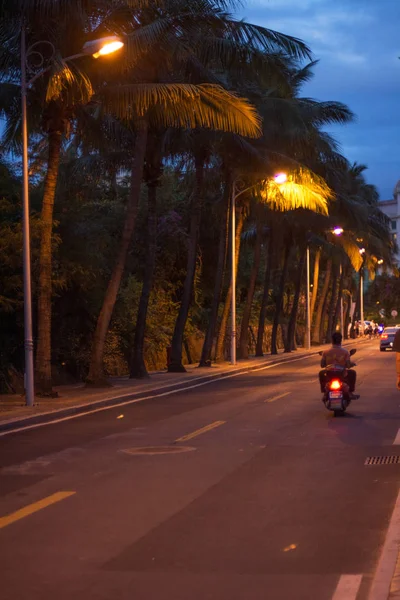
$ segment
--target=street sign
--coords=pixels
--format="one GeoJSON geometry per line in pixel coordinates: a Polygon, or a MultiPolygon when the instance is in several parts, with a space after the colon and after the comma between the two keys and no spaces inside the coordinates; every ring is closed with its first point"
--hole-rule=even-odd
{"type": "Polygon", "coordinates": [[[393,310],[391,311],[391,315],[393,318],[397,317],[398,313],[397,310],[393,310]]]}

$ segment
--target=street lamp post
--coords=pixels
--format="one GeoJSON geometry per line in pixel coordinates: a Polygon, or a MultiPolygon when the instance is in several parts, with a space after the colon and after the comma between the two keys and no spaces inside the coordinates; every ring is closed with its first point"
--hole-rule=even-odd
{"type": "MultiPolygon", "coordinates": [[[[32,327],[32,304],[31,281],[30,235],[29,202],[28,149],[27,112],[27,91],[32,83],[51,68],[46,67],[37,72],[27,83],[27,61],[30,54],[35,54],[39,59],[40,63],[39,68],[43,65],[44,59],[43,55],[34,48],[44,43],[52,49],[51,59],[54,55],[55,49],[52,43],[47,41],[37,42],[26,49],[26,25],[23,20],[21,27],[21,106],[22,128],[22,164],[23,186],[22,202],[23,206],[22,224],[23,242],[23,256],[24,332],[25,367],[24,385],[26,398],[26,405],[32,407],[34,403],[34,349],[32,327]]],[[[121,48],[124,44],[118,36],[109,36],[85,43],[81,53],[64,58],[65,62],[91,54],[94,58],[114,52],[121,48]]]]}
{"type": "MultiPolygon", "coordinates": [[[[311,348],[311,318],[310,295],[310,247],[308,242],[306,252],[307,276],[306,287],[307,285],[306,302],[306,347],[309,351],[311,348]]],[[[340,236],[344,230],[340,227],[336,227],[329,231],[336,236],[340,236]]],[[[343,334],[343,304],[341,304],[341,322],[342,336],[343,334]]],[[[340,273],[342,268],[340,264],[340,273]]]]}
{"type": "Polygon", "coordinates": [[[22,139],[23,145],[22,164],[23,186],[23,215],[22,219],[23,241],[23,272],[24,294],[24,341],[25,363],[25,379],[24,384],[26,396],[26,406],[33,406],[34,400],[34,384],[33,351],[32,313],[31,278],[30,237],[29,206],[28,169],[28,145],[27,122],[27,109],[26,94],[27,90],[26,77],[26,51],[25,24],[23,23],[21,31],[21,99],[22,121],[22,139]]]}
{"type": "Polygon", "coordinates": [[[236,181],[234,181],[232,191],[231,214],[231,234],[232,238],[231,243],[231,277],[232,281],[231,300],[231,364],[236,365],[236,267],[236,214],[235,215],[236,207],[236,198],[238,194],[236,194],[236,181]]]}
{"type": "MultiPolygon", "coordinates": [[[[231,281],[232,285],[231,294],[231,364],[236,366],[236,199],[242,194],[259,185],[259,183],[257,183],[240,190],[237,189],[239,180],[238,178],[234,180],[232,187],[231,204],[231,281]]],[[[287,174],[282,172],[275,175],[274,179],[277,184],[285,183],[287,179],[287,174]]]]}
{"type": "Polygon", "coordinates": [[[364,301],[364,278],[363,274],[364,266],[364,262],[365,248],[361,248],[359,251],[360,253],[363,257],[362,265],[360,271],[360,311],[361,325],[362,335],[364,335],[364,301]]]}
{"type": "MultiPolygon", "coordinates": [[[[344,338],[344,316],[343,297],[343,290],[341,287],[340,307],[340,327],[342,338],[344,338]]],[[[342,279],[342,265],[340,262],[340,282],[342,279]]]]}

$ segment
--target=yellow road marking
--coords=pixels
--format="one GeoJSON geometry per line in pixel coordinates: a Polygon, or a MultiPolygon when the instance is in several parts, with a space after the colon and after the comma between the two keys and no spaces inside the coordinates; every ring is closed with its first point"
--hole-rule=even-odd
{"type": "Polygon", "coordinates": [[[264,401],[265,403],[269,403],[273,402],[290,394],[292,392],[286,392],[268,399],[264,401]]]}
{"type": "Polygon", "coordinates": [[[216,421],[204,427],[193,432],[183,436],[175,440],[177,442],[184,442],[209,431],[226,423],[226,421],[216,421]]]}
{"type": "Polygon", "coordinates": [[[17,521],[38,511],[64,499],[70,496],[75,494],[77,492],[71,491],[64,491],[55,493],[39,501],[26,506],[24,508],[20,509],[15,512],[0,518],[0,529],[1,529],[17,521]]]}

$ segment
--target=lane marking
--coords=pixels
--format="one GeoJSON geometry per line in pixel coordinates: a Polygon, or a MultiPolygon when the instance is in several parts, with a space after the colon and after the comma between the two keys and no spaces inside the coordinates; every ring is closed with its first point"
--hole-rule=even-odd
{"type": "Polygon", "coordinates": [[[400,429],[399,429],[393,442],[393,445],[400,445],[400,429]]]}
{"type": "Polygon", "coordinates": [[[400,533],[400,491],[399,491],[388,528],[386,536],[374,577],[369,595],[367,600],[387,600],[390,592],[391,583],[395,570],[398,558],[400,533]]]}
{"type": "Polygon", "coordinates": [[[0,518],[0,529],[5,527],[40,510],[60,501],[75,494],[75,491],[66,491],[62,492],[57,492],[41,500],[26,506],[10,514],[0,518]]]}
{"type": "Polygon", "coordinates": [[[193,432],[185,435],[175,440],[175,442],[184,442],[194,438],[202,434],[212,430],[226,423],[226,421],[216,421],[200,429],[196,430],[193,432]]]}
{"type": "Polygon", "coordinates": [[[332,595],[332,600],[356,600],[363,576],[360,574],[358,575],[341,575],[333,596],[332,595]]]}
{"type": "MultiPolygon", "coordinates": [[[[113,405],[102,407],[84,412],[63,417],[51,421],[24,426],[16,429],[0,432],[0,437],[2,437],[13,434],[56,424],[74,419],[83,417],[108,410],[117,409],[120,407],[141,402],[148,400],[159,398],[186,391],[209,384],[239,376],[270,369],[315,357],[317,353],[313,354],[264,366],[237,373],[234,373],[221,377],[217,374],[213,375],[213,378],[201,383],[164,392],[160,394],[155,394],[140,398],[128,400],[123,402],[119,402],[113,405]]],[[[133,392],[119,396],[119,398],[130,397],[133,392]]],[[[74,408],[78,408],[83,405],[79,405],[74,408]]],[[[50,412],[42,414],[52,414],[50,412]]]]}
{"type": "Polygon", "coordinates": [[[266,403],[271,403],[277,400],[290,394],[292,392],[287,392],[280,394],[264,401],[266,403]]]}

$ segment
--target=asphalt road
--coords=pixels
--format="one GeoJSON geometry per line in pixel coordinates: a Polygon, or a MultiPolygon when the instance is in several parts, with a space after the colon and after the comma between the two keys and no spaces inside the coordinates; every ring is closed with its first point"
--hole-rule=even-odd
{"type": "Polygon", "coordinates": [[[0,598],[4,600],[272,600],[365,600],[368,594],[398,492],[399,465],[364,466],[368,456],[400,455],[400,447],[394,444],[399,428],[400,392],[395,389],[395,355],[379,352],[377,341],[359,346],[356,358],[361,399],[354,401],[345,417],[334,418],[322,405],[317,382],[318,363],[315,356],[260,371],[217,381],[205,386],[168,396],[0,437],[0,598]],[[141,447],[154,449],[143,454],[131,453],[141,447]]]}

